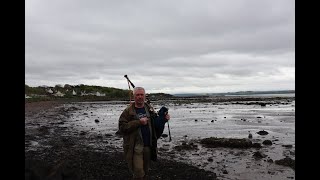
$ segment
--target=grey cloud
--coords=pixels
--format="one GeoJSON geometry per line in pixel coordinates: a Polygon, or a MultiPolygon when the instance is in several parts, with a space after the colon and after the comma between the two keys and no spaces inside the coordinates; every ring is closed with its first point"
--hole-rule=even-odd
{"type": "MultiPolygon", "coordinates": [[[[54,84],[65,82],[76,82],[94,83],[105,85],[106,81],[116,87],[126,88],[123,84],[123,74],[132,74],[137,80],[155,91],[165,85],[167,91],[177,92],[187,85],[195,84],[194,87],[185,88],[194,90],[199,86],[199,91],[210,90],[244,89],[246,84],[251,88],[255,87],[254,83],[244,83],[243,80],[254,82],[254,77],[266,82],[273,76],[279,77],[274,84],[284,83],[288,88],[294,88],[294,79],[282,80],[285,76],[280,69],[289,68],[288,73],[294,73],[295,11],[294,1],[255,1],[251,0],[243,1],[133,1],[45,1],[27,0],[26,6],[26,83],[37,85],[44,82],[54,84]],[[211,81],[216,83],[205,88],[211,81]],[[163,82],[159,79],[170,79],[163,82]],[[237,79],[237,81],[222,77],[237,79]]],[[[269,83],[273,87],[280,87],[269,83]]]]}

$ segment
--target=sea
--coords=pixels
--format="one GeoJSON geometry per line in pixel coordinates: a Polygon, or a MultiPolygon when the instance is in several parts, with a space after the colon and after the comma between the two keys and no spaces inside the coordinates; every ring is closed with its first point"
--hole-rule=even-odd
{"type": "Polygon", "coordinates": [[[255,97],[295,97],[295,93],[283,93],[281,94],[255,94],[239,95],[224,95],[227,96],[237,96],[252,97],[250,96],[255,97]]]}

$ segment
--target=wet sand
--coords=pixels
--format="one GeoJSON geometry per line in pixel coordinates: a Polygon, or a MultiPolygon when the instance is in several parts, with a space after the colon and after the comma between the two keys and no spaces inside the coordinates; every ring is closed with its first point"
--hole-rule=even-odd
{"type": "MultiPolygon", "coordinates": [[[[74,128],[68,126],[69,111],[73,110],[66,108],[66,105],[60,102],[34,102],[25,104],[25,179],[102,179],[132,179],[122,155],[123,151],[108,145],[109,141],[111,145],[115,136],[110,137],[106,136],[102,137],[88,134],[84,135],[80,132],[75,131],[74,128]],[[95,143],[95,147],[89,146],[95,143]]],[[[198,178],[205,179],[216,179],[214,173],[199,169],[193,166],[179,162],[160,158],[158,161],[151,164],[150,179],[194,179],[198,178]]]]}
{"type": "MultiPolygon", "coordinates": [[[[257,101],[245,101],[249,99],[227,99],[223,102],[220,98],[219,103],[187,103],[181,104],[174,102],[164,104],[160,102],[155,104],[156,108],[165,105],[170,107],[171,117],[170,127],[173,141],[169,142],[167,137],[160,138],[158,142],[159,148],[159,162],[152,163],[151,170],[151,179],[266,179],[294,179],[294,168],[287,166],[279,165],[274,162],[286,157],[295,160],[294,135],[294,112],[290,112],[294,106],[291,99],[268,99],[262,98],[257,101]],[[235,138],[247,138],[248,129],[253,135],[252,142],[260,143],[263,148],[230,148],[226,147],[206,148],[200,143],[201,139],[208,137],[235,138]],[[268,136],[262,136],[256,133],[263,128],[269,132],[268,136]],[[271,140],[272,145],[265,145],[261,143],[265,140],[271,140]],[[261,108],[260,102],[268,103],[261,108]],[[259,151],[261,157],[257,156],[259,151]]],[[[131,178],[122,157],[121,138],[114,134],[117,130],[117,119],[126,104],[122,102],[110,103],[101,102],[67,103],[38,102],[26,104],[26,122],[26,136],[25,140],[26,152],[26,177],[35,176],[47,176],[51,173],[51,177],[58,177],[62,176],[83,179],[126,179],[131,178]],[[42,166],[37,167],[35,161],[39,161],[42,166]]],[[[168,135],[167,124],[164,133],[168,135]]]]}

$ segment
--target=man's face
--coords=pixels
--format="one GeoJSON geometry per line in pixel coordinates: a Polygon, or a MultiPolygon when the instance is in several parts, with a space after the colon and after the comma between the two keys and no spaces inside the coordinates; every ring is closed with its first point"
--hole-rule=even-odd
{"type": "Polygon", "coordinates": [[[137,90],[134,95],[134,99],[137,104],[143,104],[145,100],[145,91],[143,90],[137,90]]]}

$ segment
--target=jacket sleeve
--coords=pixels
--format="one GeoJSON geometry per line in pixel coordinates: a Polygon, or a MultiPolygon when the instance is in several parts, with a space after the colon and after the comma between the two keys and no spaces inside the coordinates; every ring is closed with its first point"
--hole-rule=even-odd
{"type": "Polygon", "coordinates": [[[137,129],[141,125],[139,120],[131,120],[130,117],[128,108],[126,108],[122,113],[120,116],[119,121],[119,128],[120,132],[124,134],[128,134],[132,132],[137,129]]]}

